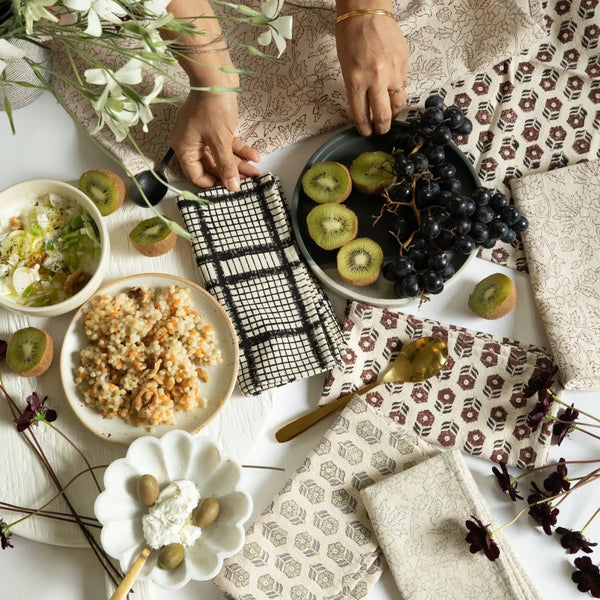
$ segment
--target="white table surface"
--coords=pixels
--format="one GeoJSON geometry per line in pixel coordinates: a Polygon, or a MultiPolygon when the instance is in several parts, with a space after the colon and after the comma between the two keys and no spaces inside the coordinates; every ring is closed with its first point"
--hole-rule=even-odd
{"type": "MultiPolygon", "coordinates": [[[[0,189],[22,180],[38,178],[76,180],[84,170],[95,168],[115,169],[113,163],[80,132],[50,96],[44,95],[33,104],[14,113],[17,135],[12,137],[6,116],[0,113],[0,189]]],[[[515,338],[528,343],[547,344],[542,325],[535,309],[528,280],[525,276],[477,258],[459,283],[421,307],[407,307],[405,311],[421,316],[515,338]],[[467,297],[474,284],[485,276],[496,271],[506,272],[515,281],[518,293],[517,307],[511,314],[497,321],[486,321],[473,316],[467,307],[467,297]]],[[[20,599],[37,598],[69,600],[105,600],[106,596],[103,573],[91,551],[51,546],[14,536],[14,548],[0,552],[0,580],[4,589],[0,596],[20,599]]],[[[316,406],[324,376],[317,376],[273,391],[273,411],[254,448],[246,459],[247,463],[285,467],[286,472],[245,470],[245,483],[254,500],[256,515],[268,503],[301,462],[331,421],[332,416],[289,444],[277,444],[273,434],[280,424],[316,406]]],[[[561,548],[557,537],[549,538],[526,515],[504,531],[543,599],[571,599],[583,598],[570,580],[573,559],[561,548]]],[[[274,153],[262,159],[259,165],[262,171],[271,171],[280,176],[285,194],[290,199],[296,181],[307,159],[332,134],[327,134],[274,153]]],[[[491,463],[467,456],[467,462],[500,525],[516,515],[516,508],[498,490],[491,472],[491,463]]],[[[597,507],[600,487],[596,482],[562,503],[559,525],[579,530],[597,507]]],[[[577,460],[598,458],[599,442],[576,432],[558,448],[552,447],[550,458],[577,460]]],[[[180,590],[170,591],[155,588],[152,597],[158,600],[218,600],[222,596],[210,582],[202,583],[193,582],[180,590]]],[[[598,413],[597,392],[572,392],[564,394],[564,399],[582,409],[598,413]]],[[[397,599],[398,593],[390,574],[386,573],[370,595],[369,600],[397,599]]],[[[586,532],[591,539],[600,541],[600,522],[594,522],[586,532]]],[[[344,300],[331,296],[339,313],[343,310],[344,300]]],[[[0,489],[0,500],[11,502],[0,489]]],[[[140,218],[146,218],[147,212],[140,208],[140,218]]],[[[57,360],[51,368],[58,368],[57,360]]]]}

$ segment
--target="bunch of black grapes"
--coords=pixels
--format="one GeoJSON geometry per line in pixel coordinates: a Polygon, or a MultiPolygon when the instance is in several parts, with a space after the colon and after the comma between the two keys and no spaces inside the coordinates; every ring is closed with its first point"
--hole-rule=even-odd
{"type": "Polygon", "coordinates": [[[409,124],[409,129],[393,131],[396,183],[387,190],[388,208],[395,215],[393,225],[394,234],[404,246],[399,257],[386,264],[383,270],[384,277],[394,282],[394,291],[399,298],[441,293],[446,281],[454,275],[455,269],[452,260],[453,254],[468,255],[478,247],[491,248],[499,241],[512,243],[518,234],[527,228],[528,222],[516,206],[510,204],[505,194],[480,186],[470,194],[464,193],[454,165],[446,158],[446,148],[452,140],[453,133],[466,135],[472,131],[472,123],[457,106],[444,107],[443,98],[433,94],[425,101],[425,110],[409,124]]]}

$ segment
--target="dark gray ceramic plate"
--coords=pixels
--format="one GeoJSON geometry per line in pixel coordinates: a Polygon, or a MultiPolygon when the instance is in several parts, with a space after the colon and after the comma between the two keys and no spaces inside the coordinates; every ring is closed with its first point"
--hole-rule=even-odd
{"type": "MultiPolygon", "coordinates": [[[[334,136],[316,151],[308,161],[296,185],[292,200],[292,224],[300,251],[319,280],[327,287],[345,298],[383,307],[401,307],[417,302],[419,298],[397,298],[393,290],[393,283],[380,276],[374,284],[364,287],[351,286],[342,281],[337,271],[336,262],[337,250],[327,251],[316,245],[309,235],[305,217],[316,204],[303,192],[301,180],[304,173],[314,162],[337,161],[349,167],[354,158],[364,152],[379,150],[389,152],[393,149],[391,135],[364,137],[360,136],[355,128],[350,128],[334,136]]],[[[373,216],[378,214],[384,199],[378,196],[367,196],[354,190],[344,204],[357,214],[359,222],[357,237],[369,237],[375,239],[382,247],[386,261],[398,256],[398,243],[390,234],[392,215],[386,214],[375,226],[373,216]]],[[[453,143],[446,150],[447,160],[456,167],[457,173],[456,177],[461,180],[463,192],[468,193],[480,185],[477,175],[468,159],[453,143]]],[[[455,282],[465,270],[471,259],[476,255],[474,251],[469,257],[458,255],[451,258],[457,273],[445,284],[445,288],[455,282]]],[[[406,123],[394,122],[393,130],[406,129],[406,123]]]]}

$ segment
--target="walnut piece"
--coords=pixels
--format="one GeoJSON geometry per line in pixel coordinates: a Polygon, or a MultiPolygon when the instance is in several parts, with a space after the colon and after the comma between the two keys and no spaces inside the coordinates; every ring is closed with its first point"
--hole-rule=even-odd
{"type": "Polygon", "coordinates": [[[88,283],[91,278],[91,275],[80,268],[73,273],[67,277],[64,284],[64,288],[67,296],[73,296],[82,289],[88,283]]]}
{"type": "Polygon", "coordinates": [[[136,301],[138,304],[143,305],[149,302],[150,298],[150,294],[146,289],[138,287],[132,287],[128,293],[128,297],[136,301]]]}
{"type": "Polygon", "coordinates": [[[139,390],[132,403],[134,410],[144,419],[150,419],[154,410],[159,405],[159,397],[154,383],[149,382],[144,384],[139,390]]]}
{"type": "Polygon", "coordinates": [[[17,216],[14,216],[9,218],[9,229],[12,233],[12,231],[20,230],[24,229],[21,219],[17,216]]]}
{"type": "Polygon", "coordinates": [[[168,331],[166,327],[163,326],[159,328],[156,331],[151,334],[152,341],[162,342],[163,341],[168,337],[168,331]]]}

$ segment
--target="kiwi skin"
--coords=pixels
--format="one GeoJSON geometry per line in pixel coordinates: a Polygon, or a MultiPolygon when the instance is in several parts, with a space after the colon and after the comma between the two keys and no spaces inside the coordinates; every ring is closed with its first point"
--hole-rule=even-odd
{"type": "Polygon", "coordinates": [[[8,343],[6,357],[7,364],[14,372],[24,377],[36,377],[41,375],[50,367],[53,357],[53,342],[51,337],[44,331],[33,327],[29,327],[17,331],[12,335],[8,343]],[[18,365],[21,359],[19,346],[22,342],[22,338],[28,336],[36,336],[42,341],[40,345],[41,356],[38,363],[22,371],[22,365],[18,365]]]}
{"type": "Polygon", "coordinates": [[[302,180],[302,186],[305,194],[314,201],[320,204],[328,202],[341,203],[348,198],[352,189],[352,181],[349,169],[343,164],[333,161],[315,162],[304,174],[302,180]],[[340,192],[338,197],[333,200],[325,200],[319,197],[318,193],[313,193],[310,187],[311,183],[310,178],[311,174],[321,167],[327,165],[327,164],[336,165],[344,175],[347,181],[339,183],[345,186],[340,192]]]}
{"type": "Polygon", "coordinates": [[[96,204],[102,216],[106,216],[113,213],[122,206],[126,197],[126,187],[122,179],[117,174],[105,169],[97,169],[83,173],[80,178],[78,187],[96,204]],[[97,173],[99,173],[105,176],[111,181],[115,188],[116,198],[116,203],[112,206],[103,206],[98,204],[85,190],[86,185],[85,184],[86,179],[97,173]]]}
{"type": "Polygon", "coordinates": [[[177,234],[168,228],[159,217],[153,217],[139,223],[129,234],[130,241],[136,250],[141,254],[148,257],[156,257],[167,253],[175,246],[177,239],[177,234]],[[149,241],[144,241],[141,237],[145,235],[145,230],[162,226],[167,229],[167,233],[161,238],[149,241]]]}
{"type": "Polygon", "coordinates": [[[468,300],[468,306],[474,313],[483,318],[490,320],[498,319],[506,315],[514,309],[517,297],[515,285],[511,279],[502,273],[495,273],[485,278],[476,285],[468,300]],[[486,299],[485,294],[492,294],[497,297],[491,299],[486,299]]]}

